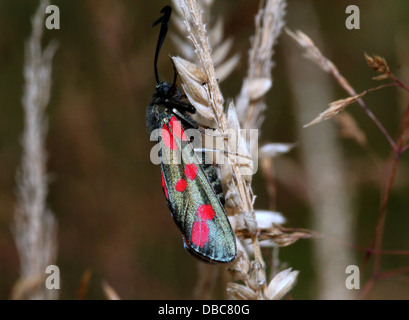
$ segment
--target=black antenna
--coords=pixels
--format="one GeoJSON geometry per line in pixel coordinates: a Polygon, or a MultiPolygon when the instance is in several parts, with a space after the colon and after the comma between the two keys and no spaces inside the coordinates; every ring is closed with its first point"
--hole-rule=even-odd
{"type": "Polygon", "coordinates": [[[161,27],[159,35],[156,49],[155,53],[154,66],[154,73],[156,81],[158,84],[160,82],[159,79],[157,67],[157,62],[160,50],[166,36],[167,31],[169,27],[169,23],[172,10],[170,6],[166,6],[159,12],[164,14],[162,16],[152,24],[152,27],[156,26],[157,24],[161,23],[161,27]]]}

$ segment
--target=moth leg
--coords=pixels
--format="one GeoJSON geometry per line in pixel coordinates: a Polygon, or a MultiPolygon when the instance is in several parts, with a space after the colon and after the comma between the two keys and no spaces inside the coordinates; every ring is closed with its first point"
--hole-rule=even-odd
{"type": "Polygon", "coordinates": [[[186,122],[188,124],[194,129],[200,129],[196,122],[180,113],[177,109],[172,109],[173,113],[177,115],[179,119],[186,122]]]}
{"type": "Polygon", "coordinates": [[[208,136],[215,137],[219,137],[228,138],[229,136],[229,134],[223,134],[218,132],[214,133],[211,131],[212,130],[214,131],[218,130],[213,128],[207,127],[198,127],[197,129],[203,134],[207,135],[208,136]],[[212,129],[210,130],[207,129],[212,129]]]}
{"type": "Polygon", "coordinates": [[[221,153],[222,152],[226,155],[234,156],[239,157],[252,161],[253,159],[252,157],[244,155],[237,153],[230,152],[225,150],[214,149],[204,148],[195,148],[194,151],[198,153],[212,152],[217,152],[221,153]]]}
{"type": "Polygon", "coordinates": [[[166,105],[173,108],[174,110],[176,109],[180,109],[193,114],[196,113],[196,109],[189,103],[187,103],[177,99],[166,99],[165,102],[166,105]]]}

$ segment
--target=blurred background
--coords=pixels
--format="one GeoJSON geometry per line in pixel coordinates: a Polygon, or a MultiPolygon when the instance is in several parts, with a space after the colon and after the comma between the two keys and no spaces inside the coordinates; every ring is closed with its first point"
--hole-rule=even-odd
{"type": "MultiPolygon", "coordinates": [[[[60,299],[75,299],[84,271],[92,272],[86,299],[105,299],[101,284],[104,279],[123,299],[191,299],[197,280],[198,262],[184,251],[180,232],[173,222],[161,188],[160,168],[150,162],[149,155],[152,145],[147,134],[144,116],[154,88],[153,61],[158,32],[151,25],[167,1],[103,0],[55,1],[60,10],[61,30],[45,30],[44,44],[55,38],[59,45],[53,63],[51,100],[47,108],[49,123],[47,140],[48,170],[52,174],[48,202],[58,221],[58,264],[61,274],[60,299]]],[[[318,261],[315,248],[328,241],[334,244],[331,254],[335,255],[347,247],[351,261],[345,261],[341,269],[350,264],[361,265],[365,256],[362,248],[369,247],[379,212],[381,186],[384,179],[385,162],[391,151],[390,145],[357,103],[347,108],[366,137],[366,148],[341,136],[337,122],[332,120],[303,130],[302,125],[310,121],[331,102],[348,96],[335,81],[306,59],[294,41],[284,31],[275,49],[274,85],[269,93],[260,143],[269,142],[298,143],[293,150],[275,161],[277,184],[276,208],[287,218],[286,227],[309,229],[323,233],[327,238],[302,240],[280,250],[280,261],[300,272],[297,284],[290,294],[295,299],[316,299],[321,297],[322,274],[331,275],[318,261]],[[331,175],[311,169],[316,161],[335,154],[333,166],[342,190],[332,192],[333,197],[341,200],[349,231],[339,234],[319,224],[313,199],[322,191],[310,191],[331,175]],[[332,134],[328,147],[319,139],[332,134]]],[[[288,3],[286,20],[289,30],[300,29],[310,35],[326,56],[335,63],[358,93],[379,84],[370,79],[375,75],[364,60],[364,52],[385,57],[392,71],[405,83],[409,85],[409,2],[404,0],[384,1],[357,1],[293,0],[288,3]],[[350,4],[358,5],[360,10],[360,30],[347,30],[345,8],[350,4]]],[[[16,171],[20,163],[22,150],[20,142],[24,126],[22,109],[24,44],[31,31],[30,20],[38,5],[38,1],[18,0],[0,0],[0,231],[0,299],[8,299],[19,274],[19,261],[12,231],[13,215],[16,204],[16,171]]],[[[215,1],[213,11],[224,18],[225,37],[234,38],[232,53],[240,53],[241,61],[231,76],[220,85],[225,98],[236,98],[246,73],[250,37],[254,32],[254,16],[258,10],[258,0],[215,1]]],[[[383,246],[384,250],[409,249],[409,153],[405,152],[401,159],[389,202],[383,246]]],[[[395,138],[409,97],[395,87],[369,94],[364,100],[395,138]]],[[[366,298],[409,299],[409,277],[404,274],[377,282],[366,298]]],[[[160,78],[172,80],[173,71],[168,54],[177,54],[170,37],[165,42],[159,62],[160,78]]],[[[269,200],[264,177],[258,172],[253,179],[253,189],[256,196],[256,209],[268,209],[269,200]]],[[[384,255],[380,269],[385,270],[409,266],[407,255],[384,255]]],[[[361,286],[368,280],[372,267],[367,265],[361,271],[361,286]]],[[[214,298],[222,298],[224,293],[220,289],[214,298]]]]}

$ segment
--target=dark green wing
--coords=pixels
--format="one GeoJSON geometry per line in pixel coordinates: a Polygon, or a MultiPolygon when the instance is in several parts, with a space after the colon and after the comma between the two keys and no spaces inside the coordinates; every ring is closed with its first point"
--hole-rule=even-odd
{"type": "Polygon", "coordinates": [[[184,129],[181,123],[174,116],[163,121],[162,130],[161,167],[163,176],[162,181],[172,215],[176,223],[182,232],[186,249],[200,258],[210,262],[232,262],[236,256],[236,244],[233,232],[223,207],[189,141],[184,135],[184,129]]]}

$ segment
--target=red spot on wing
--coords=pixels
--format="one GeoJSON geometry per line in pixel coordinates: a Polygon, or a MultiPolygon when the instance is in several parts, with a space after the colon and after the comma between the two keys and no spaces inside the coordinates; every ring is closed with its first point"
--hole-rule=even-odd
{"type": "Polygon", "coordinates": [[[162,139],[166,147],[170,149],[175,150],[177,149],[177,146],[173,136],[168,127],[165,123],[162,128],[162,139]]]}
{"type": "Polygon", "coordinates": [[[175,116],[172,116],[169,123],[174,135],[183,141],[188,141],[188,140],[179,122],[176,118],[175,116]]]}
{"type": "Polygon", "coordinates": [[[176,191],[181,192],[185,191],[187,184],[187,183],[185,179],[181,179],[176,183],[175,188],[176,191]]]}
{"type": "Polygon", "coordinates": [[[194,164],[187,164],[185,167],[185,174],[190,180],[194,180],[196,178],[198,170],[197,166],[194,164]]]}
{"type": "Polygon", "coordinates": [[[200,205],[197,211],[197,214],[200,219],[193,224],[191,236],[191,241],[196,245],[202,248],[209,240],[209,228],[207,224],[206,220],[210,220],[214,218],[215,213],[211,205],[200,205]]]}
{"type": "Polygon", "coordinates": [[[215,213],[211,205],[202,205],[198,208],[197,213],[197,214],[201,219],[206,220],[212,220],[215,215],[215,213]]]}
{"type": "Polygon", "coordinates": [[[209,229],[206,222],[204,221],[195,221],[192,228],[191,239],[192,243],[200,247],[203,247],[209,240],[209,229]]]}
{"type": "Polygon", "coordinates": [[[165,181],[163,173],[162,174],[162,185],[165,195],[166,199],[169,199],[168,195],[168,191],[167,190],[165,181]]]}

